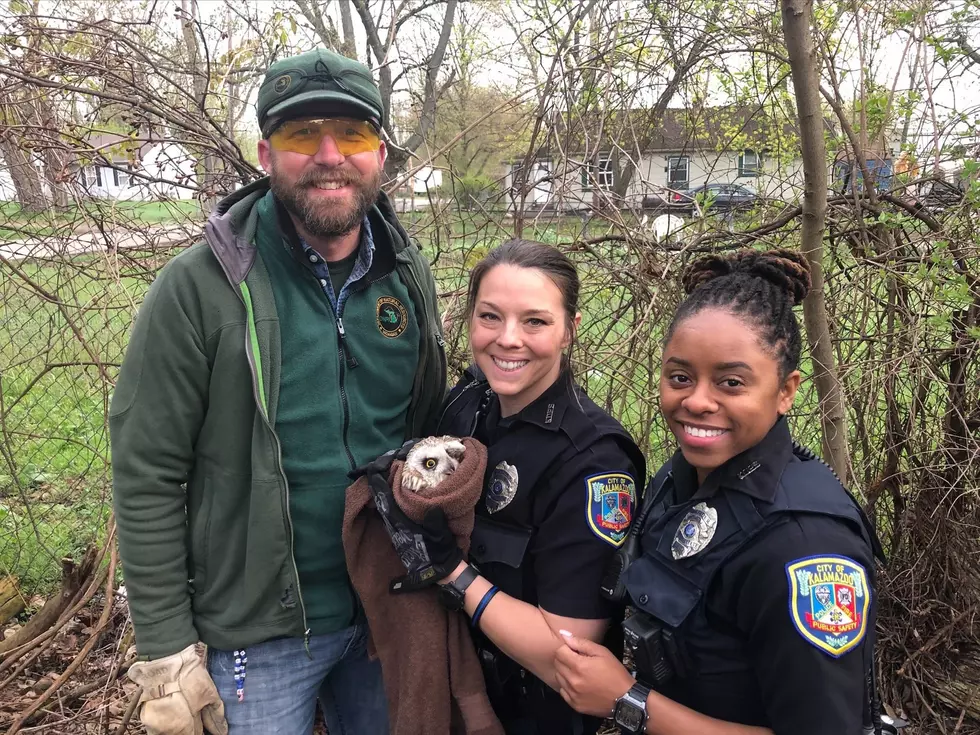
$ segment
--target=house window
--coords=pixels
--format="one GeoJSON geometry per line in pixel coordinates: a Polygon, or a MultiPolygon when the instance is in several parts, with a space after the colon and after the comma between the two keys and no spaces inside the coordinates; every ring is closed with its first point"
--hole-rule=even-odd
{"type": "Polygon", "coordinates": [[[670,189],[687,189],[689,186],[689,166],[690,160],[688,156],[672,156],[668,158],[667,175],[667,184],[670,189]]]}
{"type": "Polygon", "coordinates": [[[79,185],[83,188],[87,188],[89,185],[87,179],[86,170],[84,167],[80,167],[78,171],[78,181],[79,185]]]}
{"type": "Polygon", "coordinates": [[[740,154],[738,160],[738,176],[743,177],[758,176],[761,172],[761,164],[759,154],[751,150],[747,149],[740,154]]]}
{"type": "Polygon", "coordinates": [[[612,190],[615,178],[611,155],[608,154],[604,156],[600,156],[596,164],[590,162],[582,168],[582,190],[587,191],[592,190],[594,187],[603,190],[612,190]]]}
{"type": "Polygon", "coordinates": [[[116,187],[125,188],[130,185],[130,176],[128,172],[122,171],[116,168],[113,168],[113,179],[116,187]]]}
{"type": "Polygon", "coordinates": [[[97,187],[103,187],[103,182],[102,167],[99,166],[95,166],[96,182],[97,187]]]}

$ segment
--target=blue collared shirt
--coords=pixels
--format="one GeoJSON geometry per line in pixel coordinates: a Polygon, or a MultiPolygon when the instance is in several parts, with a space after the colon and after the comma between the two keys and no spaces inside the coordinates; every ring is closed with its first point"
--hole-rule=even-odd
{"type": "Polygon", "coordinates": [[[336,315],[342,314],[343,305],[350,293],[351,286],[368,273],[372,265],[375,248],[371,226],[366,216],[362,221],[361,235],[359,242],[357,259],[353,269],[342,288],[339,295],[334,293],[327,262],[301,237],[299,239],[303,252],[329,301],[336,315]]]}

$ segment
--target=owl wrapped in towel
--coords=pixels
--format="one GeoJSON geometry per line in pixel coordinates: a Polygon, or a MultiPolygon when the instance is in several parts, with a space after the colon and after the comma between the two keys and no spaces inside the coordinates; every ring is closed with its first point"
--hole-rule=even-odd
{"type": "Polygon", "coordinates": [[[352,476],[357,479],[347,492],[343,531],[344,546],[349,576],[363,607],[369,628],[369,652],[380,659],[388,706],[390,735],[429,735],[433,733],[461,735],[505,735],[486,694],[483,674],[464,615],[446,609],[440,602],[435,582],[449,574],[468,551],[475,520],[475,507],[481,497],[487,459],[486,447],[471,437],[440,436],[407,443],[359,469],[352,476]],[[422,531],[439,538],[438,546],[422,539],[422,531]]]}
{"type": "Polygon", "coordinates": [[[457,469],[465,451],[464,445],[458,438],[451,436],[430,437],[419,440],[408,453],[401,471],[402,488],[415,492],[434,487],[444,480],[457,469]]]}

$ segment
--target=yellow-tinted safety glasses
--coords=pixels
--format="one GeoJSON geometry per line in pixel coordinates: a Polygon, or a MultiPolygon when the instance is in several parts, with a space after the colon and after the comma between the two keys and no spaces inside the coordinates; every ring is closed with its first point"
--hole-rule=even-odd
{"type": "Polygon", "coordinates": [[[316,154],[324,137],[328,135],[333,139],[338,150],[345,157],[359,153],[378,150],[380,146],[380,136],[371,124],[365,121],[339,118],[293,119],[285,122],[272,133],[268,139],[272,148],[277,151],[286,151],[310,155],[316,154]]]}

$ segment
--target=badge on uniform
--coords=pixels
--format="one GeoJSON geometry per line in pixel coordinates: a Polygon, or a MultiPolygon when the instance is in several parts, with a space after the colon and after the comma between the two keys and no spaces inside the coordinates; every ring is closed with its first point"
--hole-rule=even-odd
{"type": "Polygon", "coordinates": [[[820,650],[834,657],[840,657],[860,644],[866,633],[870,594],[866,570],[861,564],[842,556],[814,556],[796,560],[785,565],[789,581],[790,613],[795,628],[806,640],[820,650]]]}
{"type": "Polygon", "coordinates": [[[492,514],[506,507],[515,497],[519,483],[519,477],[516,467],[505,461],[500,461],[493,470],[488,481],[485,502],[488,512],[492,514]]]}
{"type": "Polygon", "coordinates": [[[681,520],[672,542],[671,549],[672,555],[675,560],[679,560],[695,555],[704,549],[710,542],[716,532],[718,520],[717,510],[708,506],[703,501],[693,507],[681,520]]]}
{"type": "Polygon", "coordinates": [[[585,482],[588,495],[587,516],[589,525],[595,535],[614,546],[620,546],[624,541],[632,519],[633,509],[636,499],[636,489],[634,480],[630,475],[623,473],[604,473],[587,477],[585,482]]]}

